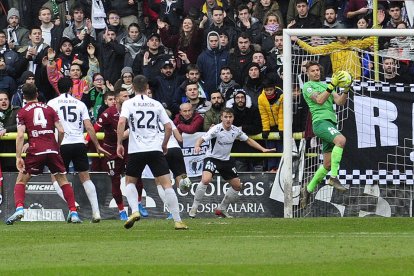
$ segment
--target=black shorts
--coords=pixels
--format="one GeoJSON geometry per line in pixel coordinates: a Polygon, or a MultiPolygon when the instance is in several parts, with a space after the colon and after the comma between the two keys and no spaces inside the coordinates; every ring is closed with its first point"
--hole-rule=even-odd
{"type": "Polygon", "coordinates": [[[61,146],[60,149],[66,170],[68,171],[69,169],[70,162],[72,161],[75,171],[79,172],[88,171],[89,171],[89,163],[87,155],[87,148],[85,144],[81,143],[76,143],[78,144],[66,144],[61,146]]]}
{"type": "Polygon", "coordinates": [[[184,161],[184,159],[181,148],[169,148],[167,153],[166,158],[169,168],[173,174],[174,178],[178,176],[186,173],[186,169],[184,161]]]}
{"type": "Polygon", "coordinates": [[[230,180],[238,177],[237,171],[235,166],[235,162],[231,159],[226,161],[219,160],[214,158],[205,158],[203,164],[203,171],[207,171],[212,173],[214,177],[215,172],[218,171],[221,176],[226,180],[230,180]]]}
{"type": "Polygon", "coordinates": [[[148,165],[154,177],[156,177],[164,175],[169,174],[169,169],[168,164],[164,155],[161,151],[151,151],[149,152],[143,152],[128,154],[128,159],[126,169],[126,175],[134,177],[141,177],[143,171],[146,165],[148,165]]]}

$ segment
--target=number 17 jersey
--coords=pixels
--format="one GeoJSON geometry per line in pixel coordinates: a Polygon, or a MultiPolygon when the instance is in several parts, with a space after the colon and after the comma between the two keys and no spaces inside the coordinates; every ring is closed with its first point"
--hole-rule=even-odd
{"type": "Polygon", "coordinates": [[[129,126],[129,136],[128,153],[156,151],[162,151],[162,143],[159,138],[160,132],[158,125],[158,120],[163,124],[169,123],[169,118],[164,108],[161,103],[148,97],[148,96],[139,94],[123,103],[120,117],[123,117],[127,119],[129,126]]]}

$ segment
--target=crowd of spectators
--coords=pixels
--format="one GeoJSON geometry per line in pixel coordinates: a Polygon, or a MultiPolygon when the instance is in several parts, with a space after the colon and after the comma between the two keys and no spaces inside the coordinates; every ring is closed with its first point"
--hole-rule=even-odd
{"type": "MultiPolygon", "coordinates": [[[[21,90],[22,83],[34,82],[38,89],[41,101],[46,102],[58,96],[57,81],[65,75],[73,80],[72,95],[86,103],[93,121],[107,106],[106,101],[111,92],[122,86],[133,96],[132,79],[139,74],[145,75],[150,81],[153,98],[161,102],[181,133],[205,131],[219,122],[219,110],[225,106],[235,109],[235,125],[250,135],[262,134],[264,146],[281,148],[281,143],[267,141],[270,132],[283,131],[283,92],[281,88],[283,80],[283,28],[372,28],[372,1],[358,0],[341,1],[337,0],[142,0],[8,0],[0,2],[0,94],[10,103],[1,105],[0,118],[0,135],[13,130],[8,125],[14,110],[24,105],[21,90]]],[[[308,43],[299,38],[293,38],[297,45],[309,53],[326,55],[325,75],[340,69],[348,69],[357,80],[368,74],[359,53],[351,50],[338,52],[334,50],[356,47],[368,48],[374,43],[372,38],[354,41],[342,36],[329,44],[308,43]],[[347,62],[352,59],[352,68],[343,68],[347,62]]],[[[412,37],[397,37],[381,41],[381,47],[400,56],[383,58],[383,81],[407,81],[413,72],[410,49],[414,48],[412,37]]],[[[382,28],[411,28],[403,2],[399,1],[380,1],[377,17],[382,28]]],[[[304,132],[306,127],[307,106],[302,104],[300,86],[294,86],[294,132],[304,132]]],[[[260,165],[257,160],[239,158],[238,170],[257,170],[260,165]]],[[[269,160],[263,168],[269,171],[277,170],[277,160],[269,160]]],[[[247,148],[235,143],[234,152],[248,152],[247,148]]]]}

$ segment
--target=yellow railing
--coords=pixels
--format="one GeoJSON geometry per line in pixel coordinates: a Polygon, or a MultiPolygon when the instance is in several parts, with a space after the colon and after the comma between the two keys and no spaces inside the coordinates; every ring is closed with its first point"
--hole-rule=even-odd
{"type": "MultiPolygon", "coordinates": [[[[253,157],[251,158],[260,157],[282,157],[283,153],[231,153],[231,157],[253,157]]],[[[4,136],[0,137],[0,140],[15,140],[17,136],[17,133],[8,133],[4,136]]],[[[281,140],[280,136],[278,132],[270,132],[268,139],[271,140],[281,140]]],[[[15,158],[17,154],[13,153],[0,153],[0,157],[7,158],[15,158]]],[[[255,140],[264,140],[261,134],[256,135],[248,136],[255,140]]],[[[103,154],[93,153],[87,153],[88,157],[103,157],[103,154]]],[[[302,137],[302,133],[293,133],[294,140],[300,140],[302,137]]],[[[101,141],[104,137],[104,133],[98,131],[97,138],[101,141]]],[[[308,157],[315,157],[317,154],[307,154],[308,157]]],[[[27,139],[27,135],[25,133],[25,139],[27,139]]],[[[21,155],[25,158],[25,153],[21,155]]]]}

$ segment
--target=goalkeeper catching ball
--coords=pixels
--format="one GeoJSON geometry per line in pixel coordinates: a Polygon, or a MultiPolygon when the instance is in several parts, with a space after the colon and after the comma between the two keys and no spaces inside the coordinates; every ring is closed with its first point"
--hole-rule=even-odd
{"type": "Polygon", "coordinates": [[[309,107],[312,117],[313,133],[322,140],[323,152],[323,165],[319,168],[306,188],[308,192],[313,192],[318,184],[323,180],[330,170],[331,174],[328,184],[340,191],[345,191],[346,189],[338,179],[338,171],[346,141],[346,139],[337,128],[337,120],[335,111],[333,107],[334,103],[341,106],[346,104],[348,96],[349,87],[346,87],[342,94],[336,93],[336,88],[340,82],[344,82],[346,77],[344,73],[340,72],[333,74],[330,83],[325,83],[320,81],[320,64],[312,61],[307,63],[306,68],[309,81],[304,84],[303,89],[303,95],[309,107]]]}

